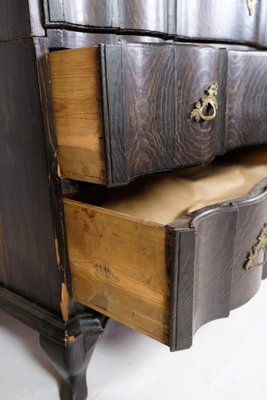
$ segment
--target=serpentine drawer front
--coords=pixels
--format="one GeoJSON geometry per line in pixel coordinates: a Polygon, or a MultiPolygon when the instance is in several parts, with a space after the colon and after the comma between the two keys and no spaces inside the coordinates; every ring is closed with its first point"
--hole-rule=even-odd
{"type": "Polygon", "coordinates": [[[267,143],[266,127],[267,123],[267,52],[227,50],[195,45],[167,44],[132,44],[112,45],[50,52],[51,74],[57,137],[59,146],[59,156],[62,175],[67,178],[113,186],[125,184],[137,177],[155,172],[204,163],[233,148],[251,144],[267,143]]]}
{"type": "Polygon", "coordinates": [[[83,198],[73,200],[65,199],[64,203],[74,299],[126,325],[170,346],[172,350],[187,348],[192,344],[192,336],[199,327],[210,320],[227,316],[230,310],[246,302],[255,294],[267,272],[267,178],[267,158],[267,150],[259,158],[258,152],[255,163],[251,163],[251,157],[223,165],[214,165],[200,169],[192,175],[175,175],[150,178],[146,185],[137,182],[126,188],[115,189],[114,199],[109,189],[106,201],[101,207],[85,203],[83,198]],[[247,192],[254,185],[253,190],[237,200],[229,200],[247,192]]]}
{"type": "Polygon", "coordinates": [[[146,32],[161,36],[203,40],[239,42],[262,46],[267,46],[267,32],[266,28],[267,14],[267,0],[225,0],[221,1],[217,0],[113,0],[45,0],[46,22],[46,27],[77,27],[85,29],[106,29],[118,32],[146,32]]]}

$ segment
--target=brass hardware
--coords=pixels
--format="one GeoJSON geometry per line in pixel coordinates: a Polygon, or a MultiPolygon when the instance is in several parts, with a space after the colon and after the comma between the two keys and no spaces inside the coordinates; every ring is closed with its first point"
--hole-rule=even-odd
{"type": "Polygon", "coordinates": [[[196,121],[199,122],[202,120],[207,121],[213,120],[216,116],[216,111],[218,107],[217,98],[216,98],[219,86],[218,83],[215,83],[210,86],[205,92],[205,96],[195,103],[195,107],[191,113],[190,115],[191,119],[195,118],[196,121]],[[203,113],[204,111],[207,107],[211,107],[213,112],[212,115],[204,115],[203,113]]]}
{"type": "Polygon", "coordinates": [[[267,224],[265,224],[257,239],[258,239],[258,241],[256,245],[254,245],[248,257],[248,259],[246,263],[243,268],[247,271],[248,271],[256,267],[261,266],[267,262],[267,248],[266,250],[267,244],[267,224]],[[258,256],[260,251],[264,252],[263,253],[263,260],[259,262],[258,260],[258,256]]]}
{"type": "Polygon", "coordinates": [[[251,15],[252,17],[253,10],[256,4],[257,4],[257,0],[247,0],[247,5],[250,17],[251,15]]]}

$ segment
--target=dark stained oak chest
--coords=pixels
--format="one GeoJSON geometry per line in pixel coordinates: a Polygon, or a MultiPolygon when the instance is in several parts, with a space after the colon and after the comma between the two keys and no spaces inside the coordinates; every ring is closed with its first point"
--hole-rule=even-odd
{"type": "Polygon", "coordinates": [[[2,0],[0,6],[0,185],[0,305],[2,309],[39,332],[41,344],[61,376],[61,400],[84,400],[87,394],[86,370],[99,335],[103,332],[109,317],[166,344],[173,351],[191,347],[194,333],[206,322],[228,316],[231,310],[242,305],[255,295],[267,273],[267,82],[267,1],[239,1],[193,0],[153,0],[82,0],[2,0]]]}

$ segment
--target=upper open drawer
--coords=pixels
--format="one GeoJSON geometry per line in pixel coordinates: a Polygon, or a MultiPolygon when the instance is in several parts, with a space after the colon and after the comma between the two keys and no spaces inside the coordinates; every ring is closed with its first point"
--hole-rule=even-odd
{"type": "Polygon", "coordinates": [[[191,346],[193,333],[202,325],[211,320],[228,316],[230,310],[247,302],[257,292],[262,277],[267,276],[267,151],[262,153],[256,152],[256,158],[249,153],[245,158],[226,163],[219,163],[197,170],[192,174],[170,174],[135,182],[125,188],[105,189],[96,185],[96,194],[91,184],[86,193],[82,192],[74,200],[64,199],[68,247],[72,279],[73,299],[98,311],[169,346],[174,350],[191,346]],[[102,200],[99,194],[100,189],[104,191],[102,200]]]}
{"type": "Polygon", "coordinates": [[[125,31],[132,32],[138,31],[142,33],[148,32],[167,37],[171,35],[181,38],[204,40],[237,42],[263,46],[267,44],[266,22],[267,18],[267,1],[235,0],[226,0],[222,1],[214,0],[97,0],[44,0],[46,13],[46,26],[51,27],[78,27],[85,30],[93,30],[98,28],[107,29],[117,32],[125,31]]]}
{"type": "Polygon", "coordinates": [[[85,181],[105,184],[109,186],[124,184],[135,178],[146,174],[204,162],[214,157],[215,127],[215,120],[195,124],[190,117],[190,112],[194,107],[194,103],[211,84],[218,81],[218,51],[208,47],[143,44],[130,44],[128,45],[112,45],[54,52],[50,53],[51,74],[56,126],[61,172],[64,177],[85,181]]]}
{"type": "Polygon", "coordinates": [[[267,74],[267,52],[253,52],[227,50],[201,46],[174,44],[138,44],[104,45],[96,47],[50,52],[50,59],[52,87],[61,172],[64,177],[112,186],[125,184],[137,177],[151,173],[169,170],[176,168],[204,163],[211,160],[217,154],[222,154],[227,150],[244,145],[266,143],[267,139],[266,127],[267,123],[267,82],[264,78],[267,74]]]}

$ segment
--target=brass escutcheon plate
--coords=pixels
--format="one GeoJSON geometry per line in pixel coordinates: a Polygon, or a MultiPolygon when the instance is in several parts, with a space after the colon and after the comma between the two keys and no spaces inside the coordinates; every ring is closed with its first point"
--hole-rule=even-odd
{"type": "Polygon", "coordinates": [[[261,266],[267,262],[267,249],[266,251],[267,243],[267,223],[266,223],[260,233],[257,239],[258,239],[257,243],[253,246],[248,256],[247,262],[245,264],[243,268],[247,271],[251,270],[257,267],[261,266]],[[261,251],[263,254],[263,260],[259,262],[259,255],[261,251]]]}
{"type": "Polygon", "coordinates": [[[200,100],[195,103],[195,107],[191,113],[190,116],[191,119],[195,119],[197,122],[204,121],[209,121],[215,119],[216,115],[216,111],[218,108],[217,95],[219,86],[218,83],[213,83],[206,91],[206,95],[201,98],[200,100]],[[209,106],[212,110],[212,114],[210,115],[206,115],[204,114],[204,110],[208,108],[209,106]]]}
{"type": "Polygon", "coordinates": [[[251,15],[252,17],[253,11],[253,10],[256,4],[257,4],[257,0],[247,0],[247,5],[250,17],[251,15]]]}

